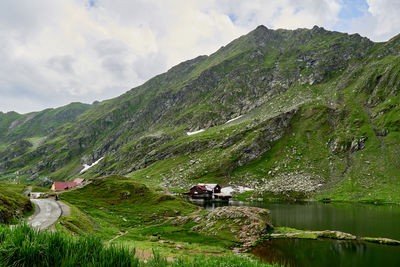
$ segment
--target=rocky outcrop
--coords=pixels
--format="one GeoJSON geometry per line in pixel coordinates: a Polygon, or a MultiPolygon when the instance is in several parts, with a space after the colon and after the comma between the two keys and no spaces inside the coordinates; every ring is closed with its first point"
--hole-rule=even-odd
{"type": "Polygon", "coordinates": [[[271,149],[271,143],[279,139],[283,136],[287,129],[293,116],[297,113],[296,109],[289,112],[284,113],[274,118],[262,123],[258,127],[258,132],[251,143],[239,144],[236,154],[240,155],[235,167],[239,167],[244,165],[249,162],[258,158],[266,152],[271,149]]]}
{"type": "Polygon", "coordinates": [[[352,152],[356,152],[365,148],[365,143],[367,139],[368,138],[363,136],[359,138],[355,138],[352,140],[344,140],[340,138],[335,139],[330,142],[329,147],[330,152],[336,154],[350,151],[352,152]]]}
{"type": "Polygon", "coordinates": [[[284,173],[273,179],[268,181],[258,189],[262,192],[270,192],[276,194],[289,195],[293,193],[297,193],[308,194],[316,191],[320,187],[322,186],[323,180],[322,178],[316,175],[312,175],[307,173],[297,172],[291,173],[284,173]]]}
{"type": "Polygon", "coordinates": [[[32,145],[30,142],[24,139],[22,139],[15,142],[8,146],[8,148],[1,153],[0,154],[0,161],[3,162],[11,160],[27,152],[32,145]]]}
{"type": "Polygon", "coordinates": [[[387,238],[367,237],[360,237],[352,234],[339,231],[330,230],[318,231],[303,231],[299,230],[298,232],[274,233],[270,234],[269,238],[275,239],[280,238],[292,238],[311,239],[326,238],[330,239],[343,240],[358,240],[367,242],[387,245],[398,246],[400,245],[400,241],[392,239],[387,238]]]}
{"type": "Polygon", "coordinates": [[[209,235],[222,236],[225,234],[231,235],[245,247],[251,245],[261,237],[273,229],[273,227],[270,221],[270,214],[269,210],[252,207],[237,207],[228,206],[217,208],[210,212],[193,215],[179,218],[171,222],[174,225],[180,225],[185,224],[191,221],[197,224],[190,230],[209,235]]]}
{"type": "Polygon", "coordinates": [[[351,152],[355,152],[361,150],[365,148],[365,143],[367,139],[366,137],[362,137],[358,139],[354,139],[351,144],[350,148],[351,152]]]}

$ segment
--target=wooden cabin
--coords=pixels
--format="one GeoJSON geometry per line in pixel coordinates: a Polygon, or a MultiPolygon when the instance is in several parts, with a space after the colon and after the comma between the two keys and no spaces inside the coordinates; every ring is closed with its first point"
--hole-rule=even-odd
{"type": "Polygon", "coordinates": [[[188,193],[184,193],[188,195],[189,195],[194,199],[212,199],[213,192],[212,191],[207,189],[205,186],[201,185],[195,185],[191,187],[188,193]]]}
{"type": "Polygon", "coordinates": [[[221,187],[217,184],[200,184],[198,185],[203,186],[213,193],[221,193],[221,187]]]}
{"type": "Polygon", "coordinates": [[[221,193],[221,186],[217,184],[197,184],[199,185],[195,185],[190,188],[189,192],[183,194],[191,196],[192,199],[217,200],[223,200],[228,201],[231,197],[232,196],[221,193]]]}

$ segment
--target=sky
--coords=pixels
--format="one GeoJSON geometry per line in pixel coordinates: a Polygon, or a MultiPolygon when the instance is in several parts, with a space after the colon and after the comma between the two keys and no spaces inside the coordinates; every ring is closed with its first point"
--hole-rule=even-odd
{"type": "Polygon", "coordinates": [[[329,30],[360,34],[374,41],[386,41],[400,33],[400,0],[197,0],[1,0],[0,5],[0,111],[26,113],[52,107],[58,107],[73,102],[91,103],[115,97],[182,62],[200,55],[209,55],[236,38],[247,33],[262,24],[271,29],[283,28],[287,29],[310,28],[317,25],[329,30]]]}

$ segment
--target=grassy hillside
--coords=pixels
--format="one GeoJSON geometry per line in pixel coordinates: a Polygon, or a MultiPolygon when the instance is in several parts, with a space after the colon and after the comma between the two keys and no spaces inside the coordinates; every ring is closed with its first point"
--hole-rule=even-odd
{"type": "Polygon", "coordinates": [[[52,108],[37,112],[25,114],[19,114],[15,112],[4,113],[0,113],[1,141],[4,142],[11,142],[19,139],[46,136],[60,126],[73,120],[79,115],[89,109],[91,105],[80,103],[71,103],[71,104],[61,107],[53,109],[52,108]]]}
{"type": "MultiPolygon", "coordinates": [[[[252,233],[247,233],[246,238],[239,237],[240,225],[237,220],[213,217],[206,211],[180,198],[158,192],[128,178],[119,175],[94,179],[92,183],[79,190],[74,190],[60,194],[60,198],[71,206],[71,215],[63,217],[56,225],[56,229],[79,235],[89,233],[98,237],[107,242],[116,243],[126,246],[135,247],[139,250],[148,252],[156,249],[165,256],[171,256],[201,253],[212,254],[230,254],[230,249],[243,243],[250,237],[256,239],[261,236],[268,221],[268,216],[259,211],[250,219],[256,227],[252,233]]],[[[226,215],[235,216],[234,211],[224,211],[226,215]]],[[[246,216],[239,216],[239,221],[245,220],[246,216]]]]}
{"type": "Polygon", "coordinates": [[[77,116],[86,111],[91,107],[91,105],[79,103],[71,103],[71,104],[61,107],[53,109],[48,109],[38,112],[34,112],[26,114],[19,114],[15,112],[1,113],[0,111],[0,171],[6,170],[9,166],[6,164],[2,164],[19,157],[22,155],[33,152],[48,139],[52,139],[52,135],[60,126],[64,126],[74,120],[77,116]]]}
{"type": "Polygon", "coordinates": [[[257,194],[269,197],[317,198],[330,197],[335,199],[400,202],[400,163],[397,156],[400,147],[399,130],[399,58],[399,36],[385,43],[375,43],[358,35],[327,31],[322,28],[287,30],[270,30],[261,26],[208,56],[201,56],[183,63],[116,98],[105,101],[92,107],[69,122],[61,125],[35,147],[32,141],[19,139],[1,150],[0,173],[4,180],[17,170],[25,181],[41,176],[59,180],[83,176],[89,178],[119,173],[151,187],[167,187],[171,190],[182,191],[195,182],[215,182],[225,185],[242,185],[254,188],[257,194]],[[79,174],[84,164],[90,164],[102,158],[102,160],[83,174],[79,174]],[[186,134],[201,129],[205,131],[194,135],[186,134]]]}
{"type": "Polygon", "coordinates": [[[0,183],[0,223],[7,223],[11,222],[14,218],[23,216],[26,213],[32,210],[32,205],[28,197],[24,197],[23,193],[26,189],[26,187],[21,185],[4,183],[0,183]]]}
{"type": "Polygon", "coordinates": [[[61,194],[61,199],[80,209],[90,216],[97,227],[100,227],[99,232],[103,231],[106,238],[111,238],[119,232],[134,225],[143,225],[163,221],[166,217],[189,213],[195,210],[195,206],[171,196],[162,194],[152,190],[143,185],[122,176],[111,176],[96,179],[82,189],[61,194]],[[107,236],[111,232],[111,236],[107,236]]]}

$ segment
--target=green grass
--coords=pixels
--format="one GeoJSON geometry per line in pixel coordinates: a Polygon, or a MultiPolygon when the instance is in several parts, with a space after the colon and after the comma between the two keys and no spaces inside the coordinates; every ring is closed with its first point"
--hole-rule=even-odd
{"type": "Polygon", "coordinates": [[[111,246],[105,247],[100,240],[94,237],[86,236],[74,238],[71,236],[62,234],[61,232],[41,232],[33,229],[25,225],[19,225],[12,229],[5,227],[0,227],[0,263],[4,266],[102,266],[139,266],[139,260],[133,256],[135,252],[126,248],[111,246]]]}
{"type": "Polygon", "coordinates": [[[34,192],[38,192],[49,193],[50,191],[50,189],[46,187],[36,186],[32,186],[32,190],[30,191],[34,192]]]}
{"type": "Polygon", "coordinates": [[[71,104],[61,107],[53,109],[48,109],[38,112],[29,113],[29,114],[20,115],[18,126],[12,129],[13,130],[7,129],[8,135],[4,138],[9,141],[13,141],[22,138],[29,138],[30,142],[32,140],[34,145],[50,132],[56,128],[60,126],[73,120],[75,117],[89,109],[91,106],[87,104],[77,103],[71,103],[71,104]]]}
{"type": "MultiPolygon", "coordinates": [[[[120,231],[124,231],[131,228],[139,228],[145,226],[157,224],[164,222],[168,217],[188,214],[197,209],[194,205],[172,196],[162,194],[150,189],[144,185],[122,176],[113,176],[109,177],[95,179],[92,183],[81,189],[60,194],[60,198],[83,212],[80,215],[75,217],[71,223],[80,228],[80,226],[87,225],[81,218],[90,218],[92,224],[96,226],[98,235],[107,240],[112,238],[120,231]]],[[[68,217],[64,220],[69,220],[68,217]]]]}
{"type": "Polygon", "coordinates": [[[252,258],[229,255],[223,257],[209,256],[197,256],[176,258],[173,262],[169,262],[155,251],[153,251],[153,256],[146,261],[140,260],[135,254],[135,249],[112,244],[104,245],[100,239],[89,235],[74,237],[61,232],[39,231],[32,228],[26,225],[18,225],[12,229],[4,226],[0,226],[0,265],[5,266],[160,266],[174,266],[178,267],[183,266],[250,266],[262,267],[271,265],[264,263],[252,258]]]}
{"type": "Polygon", "coordinates": [[[197,250],[202,250],[202,247],[207,247],[208,250],[217,251],[222,251],[226,252],[228,248],[230,248],[238,244],[236,240],[231,235],[220,233],[219,235],[213,236],[202,234],[191,230],[192,227],[196,225],[196,223],[190,222],[181,226],[172,225],[169,222],[161,225],[130,229],[128,234],[122,237],[119,241],[126,242],[132,242],[132,240],[147,240],[154,241],[152,236],[157,236],[156,240],[160,239],[163,240],[171,240],[175,242],[181,243],[187,246],[189,245],[197,250]]]}
{"type": "Polygon", "coordinates": [[[288,227],[276,227],[274,233],[284,234],[289,233],[300,233],[290,238],[312,239],[316,239],[320,236],[318,234],[314,233],[304,233],[307,231],[288,227]]]}
{"type": "Polygon", "coordinates": [[[29,199],[23,195],[24,190],[25,192],[26,187],[22,185],[5,183],[0,183],[0,223],[10,223],[14,219],[18,217],[22,217],[26,213],[30,212],[32,209],[32,205],[29,199]]]}
{"type": "MultiPolygon", "coordinates": [[[[106,242],[118,236],[113,242],[147,251],[158,249],[163,256],[182,255],[197,253],[229,253],[230,248],[236,246],[240,243],[230,231],[220,230],[218,235],[212,235],[191,229],[199,223],[188,221],[182,225],[171,223],[176,219],[197,212],[202,213],[197,207],[179,198],[157,192],[134,180],[121,176],[112,176],[94,179],[92,183],[81,189],[60,194],[60,199],[71,205],[71,216],[62,217],[56,225],[56,229],[80,235],[87,233],[92,233],[106,242]],[[169,241],[181,245],[185,248],[177,252],[174,246],[169,243],[158,243],[159,240],[169,241]]],[[[222,229],[225,222],[217,222],[214,229],[222,229]]]]}
{"type": "Polygon", "coordinates": [[[55,226],[57,230],[64,231],[79,235],[90,234],[94,234],[98,227],[86,214],[77,208],[69,204],[70,211],[70,215],[66,216],[62,216],[57,222],[55,226]]]}

